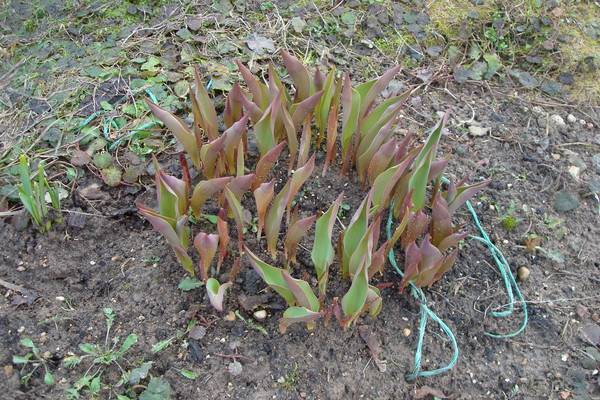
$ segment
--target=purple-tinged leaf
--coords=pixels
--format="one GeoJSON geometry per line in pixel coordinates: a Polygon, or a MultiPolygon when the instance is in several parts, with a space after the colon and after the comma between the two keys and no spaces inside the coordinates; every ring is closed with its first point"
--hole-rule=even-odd
{"type": "Polygon", "coordinates": [[[314,94],[306,99],[298,103],[293,104],[290,110],[291,115],[293,123],[297,130],[299,130],[301,125],[307,116],[315,111],[315,108],[319,102],[323,93],[322,91],[319,91],[314,94]]]}
{"type": "Polygon", "coordinates": [[[393,138],[383,144],[377,151],[373,156],[368,166],[367,171],[368,182],[372,185],[377,177],[384,171],[389,167],[397,151],[398,145],[398,140],[393,138]]]}
{"type": "Polygon", "coordinates": [[[229,188],[236,198],[241,202],[244,193],[250,190],[255,180],[255,174],[250,174],[239,176],[234,178],[227,184],[227,188],[229,188]]]}
{"type": "Polygon", "coordinates": [[[368,284],[368,273],[366,263],[366,256],[365,254],[359,268],[353,276],[352,283],[347,293],[343,297],[341,301],[342,309],[344,314],[343,323],[344,329],[352,325],[362,311],[367,300],[368,284]]]}
{"type": "Polygon", "coordinates": [[[191,203],[191,207],[194,214],[198,219],[201,213],[201,209],[204,204],[208,199],[212,197],[218,192],[224,189],[227,184],[231,181],[232,177],[222,177],[220,178],[215,178],[207,180],[201,181],[196,185],[192,194],[191,203]]]}
{"type": "MultiPolygon", "coordinates": [[[[186,271],[193,277],[195,273],[193,263],[182,243],[182,238],[179,237],[174,227],[177,227],[177,221],[163,217],[155,211],[140,204],[137,204],[138,209],[140,214],[146,218],[152,225],[154,230],[160,233],[164,237],[175,252],[177,259],[186,271]]],[[[182,219],[186,220],[184,216],[182,219]]]]}
{"type": "Polygon", "coordinates": [[[456,189],[456,195],[447,207],[451,216],[456,212],[456,210],[473,197],[480,191],[486,187],[491,183],[491,180],[486,180],[484,181],[470,185],[465,185],[461,186],[456,189]]]}
{"type": "Polygon", "coordinates": [[[392,79],[397,75],[401,68],[399,65],[389,69],[380,77],[376,81],[369,89],[365,96],[362,96],[361,112],[361,116],[364,117],[370,109],[376,97],[380,95],[387,86],[392,79]]]}
{"type": "Polygon", "coordinates": [[[294,102],[301,101],[309,97],[311,89],[311,80],[308,72],[305,66],[295,57],[286,51],[284,49],[281,53],[283,62],[294,83],[296,91],[294,102]]]}
{"type": "Polygon", "coordinates": [[[307,233],[310,229],[314,223],[316,219],[316,214],[296,221],[288,228],[284,244],[284,251],[287,262],[296,263],[296,258],[297,246],[300,241],[307,233]]]}
{"type": "Polygon", "coordinates": [[[277,255],[277,251],[276,247],[283,216],[284,215],[290,188],[290,183],[289,180],[286,184],[275,197],[266,215],[264,227],[268,250],[272,258],[275,259],[277,255]]]}
{"type": "Polygon", "coordinates": [[[204,176],[210,179],[215,178],[217,173],[221,173],[224,168],[222,157],[222,155],[224,148],[226,136],[222,135],[216,139],[204,145],[200,151],[200,156],[202,163],[202,169],[204,176]]]}
{"type": "Polygon", "coordinates": [[[359,122],[361,98],[359,92],[352,88],[352,84],[348,73],[346,73],[344,77],[343,89],[341,94],[342,116],[342,130],[341,137],[342,157],[343,163],[347,163],[348,158],[350,158],[349,150],[352,144],[353,139],[357,138],[357,130],[359,122]]]}
{"type": "Polygon", "coordinates": [[[208,279],[208,273],[212,262],[217,252],[219,241],[219,235],[215,234],[208,234],[203,232],[199,232],[194,239],[194,245],[200,257],[199,264],[200,276],[202,280],[206,282],[208,279]]]}
{"type": "Polygon", "coordinates": [[[182,120],[171,113],[148,100],[145,101],[154,115],[164,123],[164,124],[173,134],[182,145],[190,157],[195,167],[199,169],[201,165],[199,148],[194,134],[186,125],[182,120]]]}
{"type": "Polygon", "coordinates": [[[228,246],[230,240],[228,224],[226,218],[226,213],[224,209],[220,209],[217,218],[217,230],[219,237],[219,254],[217,264],[217,274],[219,273],[222,264],[227,254],[228,246]]]}
{"type": "Polygon", "coordinates": [[[436,272],[436,273],[431,284],[437,282],[444,274],[450,270],[455,263],[458,255],[458,247],[449,254],[445,256],[443,261],[441,265],[436,272]]]}
{"type": "Polygon", "coordinates": [[[326,157],[322,175],[324,176],[335,154],[336,141],[337,137],[338,123],[339,99],[342,87],[342,80],[338,79],[331,104],[331,108],[328,114],[327,126],[326,157]]]}
{"type": "Polygon", "coordinates": [[[297,134],[297,130],[293,123],[290,115],[285,106],[280,109],[280,115],[288,146],[288,171],[292,170],[295,164],[298,154],[299,144],[297,134]]]}
{"type": "Polygon", "coordinates": [[[256,179],[254,185],[256,187],[260,184],[264,182],[267,178],[273,166],[277,161],[281,153],[287,144],[283,141],[271,149],[265,154],[261,157],[256,165],[256,179]]]}
{"type": "Polygon", "coordinates": [[[223,133],[224,138],[224,151],[226,163],[230,174],[234,174],[236,171],[236,150],[241,148],[240,144],[242,141],[243,135],[246,133],[247,129],[248,116],[244,116],[238,121],[237,121],[223,133]]]}
{"type": "Polygon", "coordinates": [[[379,210],[383,209],[388,207],[396,185],[404,173],[406,172],[413,160],[413,157],[408,157],[402,162],[389,168],[377,176],[372,186],[373,194],[373,205],[378,207],[379,210]]]}
{"type": "Polygon", "coordinates": [[[210,302],[213,307],[219,312],[223,312],[223,303],[225,292],[231,285],[232,287],[232,282],[228,282],[221,285],[215,278],[210,278],[206,283],[207,294],[210,302]]]}
{"type": "Polygon", "coordinates": [[[468,236],[468,232],[457,232],[455,233],[450,234],[452,235],[447,236],[443,239],[441,241],[437,246],[439,250],[443,252],[452,247],[457,247],[460,242],[461,241],[468,236]]]}
{"type": "Polygon", "coordinates": [[[282,275],[284,279],[287,284],[289,289],[292,293],[295,299],[295,303],[300,306],[304,307],[312,311],[319,311],[320,306],[319,301],[315,295],[309,284],[305,281],[298,279],[293,278],[287,270],[282,270],[282,275]]]}
{"type": "Polygon", "coordinates": [[[225,126],[228,128],[241,119],[243,115],[243,103],[242,98],[244,95],[238,83],[235,83],[232,88],[227,97],[225,104],[224,114],[223,118],[225,126]]]}
{"type": "Polygon", "coordinates": [[[312,329],[315,321],[322,317],[322,312],[315,312],[303,307],[292,306],[292,307],[287,308],[282,317],[279,321],[279,330],[281,334],[284,334],[287,330],[289,326],[295,323],[306,323],[308,331],[312,329]]]}
{"type": "Polygon", "coordinates": [[[350,277],[350,271],[349,266],[351,257],[354,253],[363,237],[368,229],[368,225],[369,213],[371,209],[371,201],[373,194],[373,190],[370,190],[361,203],[344,232],[342,240],[342,276],[346,278],[350,277]]]}
{"type": "Polygon", "coordinates": [[[224,189],[224,194],[227,201],[228,206],[231,211],[236,222],[237,229],[238,233],[238,243],[240,254],[242,253],[243,239],[244,221],[244,217],[243,208],[239,201],[233,192],[226,186],[224,189]]]}
{"type": "Polygon", "coordinates": [[[367,171],[369,164],[375,154],[384,143],[389,140],[393,133],[392,128],[396,121],[391,119],[385,126],[383,126],[367,147],[363,150],[361,150],[362,141],[359,145],[356,164],[358,175],[361,182],[365,183],[366,179],[367,171]]]}
{"type": "Polygon", "coordinates": [[[404,276],[400,284],[400,291],[402,292],[405,287],[411,282],[415,280],[418,276],[419,271],[418,268],[422,258],[422,254],[421,249],[417,246],[415,242],[411,242],[406,248],[405,253],[405,259],[404,276]]]}
{"type": "Polygon", "coordinates": [[[256,124],[262,117],[264,112],[260,107],[253,102],[248,99],[244,94],[240,98],[240,102],[241,102],[246,113],[249,117],[252,123],[252,124],[256,124]]]}
{"type": "Polygon", "coordinates": [[[434,198],[432,206],[431,221],[430,233],[432,238],[432,242],[435,246],[439,246],[443,239],[451,235],[453,231],[452,223],[450,214],[448,210],[448,205],[441,195],[438,193],[434,198]]]}
{"type": "Polygon", "coordinates": [[[319,103],[316,108],[315,113],[316,124],[318,128],[317,144],[320,148],[321,138],[325,135],[326,127],[333,97],[336,90],[334,84],[336,71],[333,67],[328,74],[323,89],[323,94],[320,99],[319,103]]]}
{"type": "Polygon", "coordinates": [[[216,112],[213,104],[202,82],[202,81],[199,69],[197,66],[194,70],[195,82],[195,86],[194,95],[199,107],[202,118],[202,127],[210,140],[215,140],[219,135],[218,131],[217,118],[216,112]]]}
{"type": "Polygon", "coordinates": [[[261,233],[265,222],[265,218],[268,206],[273,198],[274,194],[274,180],[267,183],[261,183],[254,191],[254,196],[256,203],[257,213],[258,219],[257,236],[260,240],[261,233]]]}
{"type": "Polygon", "coordinates": [[[303,127],[302,133],[299,150],[298,161],[298,167],[307,163],[310,149],[311,145],[312,135],[311,120],[311,116],[309,113],[306,117],[303,127]]]}
{"type": "Polygon", "coordinates": [[[242,64],[240,60],[235,61],[242,76],[249,90],[253,97],[252,100],[263,111],[268,105],[268,91],[265,85],[257,80],[249,69],[242,64]]]}
{"type": "Polygon", "coordinates": [[[424,233],[427,228],[429,224],[429,217],[421,210],[419,210],[415,213],[413,213],[409,220],[408,225],[406,230],[402,236],[401,240],[401,244],[404,249],[407,245],[417,240],[424,233]]]}

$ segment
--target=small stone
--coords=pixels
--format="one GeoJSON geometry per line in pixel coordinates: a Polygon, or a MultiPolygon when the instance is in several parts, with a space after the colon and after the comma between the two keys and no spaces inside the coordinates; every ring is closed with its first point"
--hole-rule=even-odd
{"type": "Polygon", "coordinates": [[[3,366],[3,370],[4,374],[7,378],[12,376],[14,369],[12,365],[8,364],[8,365],[3,366]]]}
{"type": "Polygon", "coordinates": [[[576,313],[579,318],[583,320],[587,319],[590,317],[590,313],[588,308],[580,304],[579,303],[576,307],[576,313]]]}
{"type": "Polygon", "coordinates": [[[255,312],[254,311],[253,317],[254,315],[254,318],[260,321],[264,320],[267,316],[267,312],[264,310],[259,310],[255,312]]]}
{"type": "Polygon", "coordinates": [[[65,301],[65,297],[63,296],[56,296],[55,298],[56,300],[61,302],[65,301]]]}
{"type": "Polygon", "coordinates": [[[201,340],[206,334],[206,329],[204,326],[198,325],[193,328],[190,331],[188,335],[191,339],[197,340],[201,340]]]}
{"type": "Polygon", "coordinates": [[[530,274],[530,270],[526,267],[522,266],[523,267],[518,268],[517,275],[519,280],[523,282],[527,280],[530,274]]]}
{"type": "Polygon", "coordinates": [[[569,356],[569,355],[565,353],[565,354],[562,355],[561,358],[562,361],[565,362],[568,360],[569,356]]]}
{"type": "Polygon", "coordinates": [[[588,183],[588,189],[590,193],[595,194],[600,194],[600,178],[592,178],[588,183]]]}
{"type": "Polygon", "coordinates": [[[573,124],[577,122],[577,118],[572,114],[568,114],[567,119],[568,122],[573,124]]]}
{"type": "Polygon", "coordinates": [[[588,129],[593,129],[594,127],[593,123],[589,122],[588,122],[586,126],[588,129]]]}
{"type": "Polygon", "coordinates": [[[586,125],[587,122],[583,119],[580,119],[579,121],[580,125],[586,125]]]}
{"type": "Polygon", "coordinates": [[[277,383],[281,384],[285,383],[285,378],[282,376],[277,379],[277,383]]]}
{"type": "Polygon", "coordinates": [[[598,153],[593,156],[592,157],[592,162],[596,170],[596,172],[600,174],[600,153],[598,153]]]}
{"type": "Polygon", "coordinates": [[[565,130],[567,126],[564,120],[561,116],[557,114],[552,114],[554,115],[551,115],[549,120],[551,125],[555,127],[559,132],[561,132],[565,130]]]}
{"type": "Polygon", "coordinates": [[[568,171],[571,176],[576,180],[580,179],[579,178],[580,173],[581,169],[579,167],[572,165],[568,167],[568,171]]]}
{"type": "Polygon", "coordinates": [[[235,321],[236,317],[233,311],[230,311],[223,319],[226,321],[232,322],[230,321],[235,321]]]}
{"type": "Polygon", "coordinates": [[[554,201],[554,210],[561,212],[566,212],[571,211],[579,207],[580,205],[577,195],[571,192],[567,191],[559,191],[556,195],[554,201]]]}
{"type": "Polygon", "coordinates": [[[233,376],[237,376],[241,374],[243,369],[241,363],[238,362],[238,361],[234,361],[228,365],[228,372],[233,376]]]}
{"type": "Polygon", "coordinates": [[[411,335],[411,330],[408,328],[404,328],[402,332],[403,334],[403,336],[408,337],[411,335]]]}
{"type": "Polygon", "coordinates": [[[17,271],[22,272],[26,270],[27,269],[23,266],[19,266],[18,268],[17,266],[17,271]]]}
{"type": "Polygon", "coordinates": [[[25,331],[25,327],[24,326],[20,326],[17,330],[17,333],[21,334],[22,333],[25,331]]]}
{"type": "Polygon", "coordinates": [[[470,126],[469,127],[469,131],[470,135],[475,136],[483,136],[487,135],[490,130],[490,128],[488,127],[484,127],[472,125],[470,126]]]}

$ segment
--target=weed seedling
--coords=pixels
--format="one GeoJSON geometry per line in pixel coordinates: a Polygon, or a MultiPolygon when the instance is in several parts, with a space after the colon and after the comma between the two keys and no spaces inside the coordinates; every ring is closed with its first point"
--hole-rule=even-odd
{"type": "Polygon", "coordinates": [[[104,308],[103,312],[106,320],[106,331],[104,342],[100,344],[86,343],[80,343],[79,348],[85,355],[74,355],[67,357],[63,360],[65,366],[72,368],[78,365],[85,359],[93,360],[84,374],[71,388],[67,389],[67,394],[69,398],[78,399],[81,391],[87,391],[93,396],[98,396],[103,387],[102,376],[106,369],[112,365],[116,365],[121,372],[122,376],[120,383],[129,375],[121,365],[125,354],[131,347],[137,343],[137,335],[133,334],[128,335],[119,347],[119,337],[116,336],[111,339],[110,333],[116,316],[111,308],[104,308]]]}
{"type": "Polygon", "coordinates": [[[32,376],[40,367],[44,367],[44,383],[47,385],[53,385],[55,381],[53,376],[48,367],[47,357],[43,356],[30,338],[22,338],[20,341],[21,346],[28,348],[29,352],[24,355],[14,355],[12,359],[13,364],[20,365],[22,366],[21,371],[21,385],[27,385],[32,376]],[[31,370],[23,375],[23,374],[30,366],[31,370]]]}
{"type": "MultiPolygon", "coordinates": [[[[39,161],[37,171],[37,179],[33,179],[30,168],[30,164],[25,155],[21,155],[19,159],[19,173],[21,183],[18,188],[19,197],[23,205],[40,231],[44,232],[50,230],[51,226],[51,221],[47,204],[45,199],[48,197],[53,209],[60,213],[60,201],[58,191],[55,187],[50,185],[45,176],[44,163],[39,161]]],[[[56,221],[60,221],[59,217],[56,221]]]]}

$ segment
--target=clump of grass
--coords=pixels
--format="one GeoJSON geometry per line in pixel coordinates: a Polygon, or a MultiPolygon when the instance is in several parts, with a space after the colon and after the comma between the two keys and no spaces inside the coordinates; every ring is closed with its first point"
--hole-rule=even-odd
{"type": "Polygon", "coordinates": [[[501,220],[501,224],[504,229],[509,232],[515,231],[519,224],[519,219],[517,218],[513,215],[505,215],[501,220]]]}

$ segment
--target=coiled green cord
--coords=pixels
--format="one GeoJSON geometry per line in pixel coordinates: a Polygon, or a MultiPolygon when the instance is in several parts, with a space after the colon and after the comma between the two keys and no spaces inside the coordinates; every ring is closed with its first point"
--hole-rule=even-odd
{"type": "MultiPolygon", "coordinates": [[[[423,291],[412,283],[409,283],[412,296],[420,303],[420,318],[418,339],[412,371],[406,375],[408,380],[414,380],[420,377],[432,377],[447,372],[456,365],[459,355],[459,350],[456,338],[452,331],[427,305],[427,300],[423,291]],[[431,370],[422,370],[421,365],[423,344],[427,323],[430,318],[437,323],[450,341],[452,349],[452,356],[450,360],[445,366],[431,370]]],[[[501,274],[508,299],[506,309],[492,312],[490,316],[498,318],[508,317],[514,313],[515,296],[522,306],[523,318],[520,327],[515,331],[505,334],[485,332],[486,335],[497,339],[513,337],[523,332],[528,322],[528,315],[527,306],[523,296],[519,289],[508,263],[502,253],[492,242],[487,233],[483,228],[477,215],[471,203],[467,200],[466,205],[481,236],[469,236],[469,238],[480,242],[487,247],[501,274]]],[[[389,261],[399,275],[404,276],[397,263],[394,250],[392,248],[388,254],[389,261]]],[[[392,237],[393,205],[389,213],[386,227],[386,231],[388,240],[392,237]]]]}

